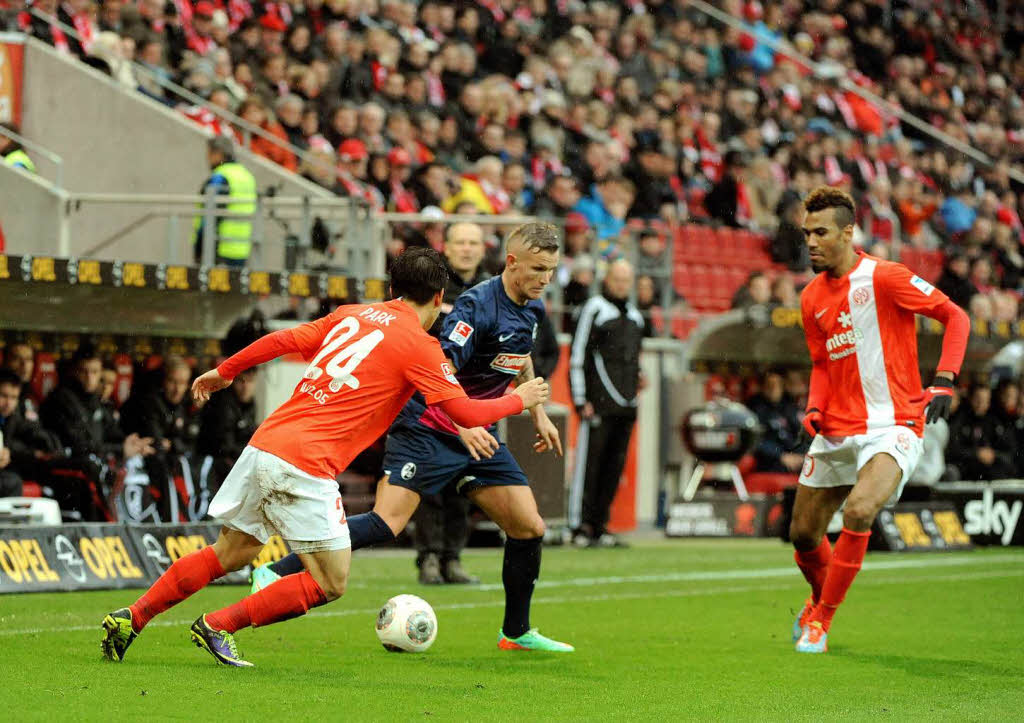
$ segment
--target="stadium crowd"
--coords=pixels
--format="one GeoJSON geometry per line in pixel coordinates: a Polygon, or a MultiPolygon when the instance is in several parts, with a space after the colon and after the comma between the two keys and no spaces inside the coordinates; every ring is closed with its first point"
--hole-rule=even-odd
{"type": "MultiPolygon", "coordinates": [[[[398,0],[137,0],[33,1],[34,8],[75,28],[80,41],[40,16],[21,13],[16,25],[196,120],[332,190],[396,211],[528,213],[564,218],[568,234],[560,281],[570,302],[585,294],[604,263],[628,251],[627,222],[708,223],[745,228],[770,236],[776,276],[807,268],[798,224],[801,196],[820,182],[844,187],[859,199],[860,244],[878,255],[895,257],[909,249],[949,252],[941,287],[980,319],[1017,319],[1023,267],[1020,183],[1013,182],[1010,169],[1024,157],[1024,23],[1024,7],[1011,2],[1000,30],[994,1],[950,2],[835,0],[721,1],[719,7],[748,24],[745,32],[717,24],[682,1],[489,0],[457,2],[398,0]],[[842,75],[993,158],[992,166],[974,162],[824,76],[842,75]],[[184,102],[153,79],[173,80],[287,144],[280,145],[232,126],[202,106],[184,102]],[[828,69],[818,73],[765,43],[780,40],[828,69]]],[[[665,278],[645,273],[641,257],[637,284],[641,304],[657,305],[665,278]]],[[[423,242],[422,231],[398,226],[393,248],[423,242]]],[[[651,244],[649,267],[665,266],[656,244],[651,244]]]]}

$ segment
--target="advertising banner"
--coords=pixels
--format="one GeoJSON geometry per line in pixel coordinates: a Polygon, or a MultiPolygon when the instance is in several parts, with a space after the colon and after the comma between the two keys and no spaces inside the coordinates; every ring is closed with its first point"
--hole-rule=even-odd
{"type": "Polygon", "coordinates": [[[1024,545],[1024,522],[1021,518],[1024,511],[1024,482],[955,482],[936,486],[933,494],[936,498],[948,501],[957,511],[963,521],[964,530],[974,543],[981,545],[1019,546],[1024,545]]]}
{"type": "Polygon", "coordinates": [[[146,586],[150,581],[150,576],[123,526],[103,524],[82,524],[52,527],[14,526],[0,528],[0,592],[23,592],[118,588],[146,586]]]}
{"type": "Polygon", "coordinates": [[[670,537],[761,537],[777,534],[776,528],[782,515],[782,503],[773,497],[753,496],[745,502],[735,498],[696,499],[688,502],[680,500],[671,504],[666,525],[666,535],[670,537]]]}
{"type": "MultiPolygon", "coordinates": [[[[76,524],[50,527],[20,526],[0,526],[0,593],[125,588],[141,588],[149,586],[176,560],[215,541],[221,526],[213,521],[183,525],[167,525],[76,524]]],[[[262,564],[280,559],[289,553],[286,543],[275,535],[270,540],[254,564],[262,564]]],[[[230,584],[246,584],[251,569],[247,567],[222,578],[219,582],[230,584]]]]}

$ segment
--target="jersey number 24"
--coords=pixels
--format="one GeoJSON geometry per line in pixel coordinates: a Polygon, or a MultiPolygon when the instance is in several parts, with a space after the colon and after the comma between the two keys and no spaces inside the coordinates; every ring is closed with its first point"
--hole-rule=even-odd
{"type": "Polygon", "coordinates": [[[351,344],[344,346],[360,329],[360,325],[356,317],[347,317],[332,328],[325,337],[322,347],[305,371],[303,378],[317,381],[325,372],[332,378],[328,386],[331,392],[339,392],[343,385],[357,390],[360,386],[359,379],[352,375],[356,368],[385,336],[381,329],[375,329],[351,344]]]}

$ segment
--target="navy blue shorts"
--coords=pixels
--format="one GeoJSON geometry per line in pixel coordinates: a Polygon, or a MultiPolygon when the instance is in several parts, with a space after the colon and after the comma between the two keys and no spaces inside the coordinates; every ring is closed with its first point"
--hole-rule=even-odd
{"type": "Polygon", "coordinates": [[[382,469],[392,484],[410,489],[422,495],[437,494],[449,484],[456,484],[459,492],[464,495],[477,488],[489,486],[528,485],[528,480],[504,442],[490,459],[474,460],[459,438],[421,428],[401,426],[392,429],[387,439],[382,469]]]}

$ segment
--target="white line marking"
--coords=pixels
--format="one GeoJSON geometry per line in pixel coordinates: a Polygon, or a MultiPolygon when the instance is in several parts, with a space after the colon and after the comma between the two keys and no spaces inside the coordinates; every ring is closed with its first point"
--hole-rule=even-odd
{"type": "MultiPolygon", "coordinates": [[[[757,569],[718,570],[627,576],[617,576],[578,578],[570,578],[562,580],[541,580],[535,585],[539,588],[562,587],[581,587],[610,584],[646,583],[769,578],[798,575],[800,570],[794,565],[784,567],[757,569]]],[[[943,557],[890,560],[863,563],[864,570],[914,569],[979,564],[979,558],[968,555],[954,556],[948,555],[943,557]]],[[[982,559],[986,562],[1024,562],[1024,555],[992,555],[982,559]]],[[[489,591],[504,589],[501,584],[472,585],[472,590],[489,591]]]]}
{"type": "MultiPolygon", "coordinates": [[[[787,567],[762,570],[728,570],[629,577],[581,578],[549,582],[548,587],[597,584],[599,580],[606,584],[626,584],[640,582],[666,582],[745,579],[786,576],[796,578],[787,583],[772,585],[756,585],[662,591],[658,592],[610,593],[603,595],[560,597],[534,597],[533,603],[543,604],[579,603],[669,597],[683,597],[789,589],[804,583],[795,575],[796,569],[787,567]]],[[[994,555],[983,558],[959,557],[884,561],[864,564],[865,570],[881,570],[970,565],[1022,561],[1023,555],[994,555]]],[[[859,578],[856,584],[860,587],[871,585],[903,584],[929,581],[951,581],[1024,576],[1024,569],[1011,569],[929,576],[881,578],[859,578]]],[[[99,631],[99,623],[92,625],[72,625],[53,628],[39,628],[0,630],[0,637],[49,633],[60,633],[84,631],[99,631]]],[[[345,617],[355,615],[376,615],[380,608],[346,608],[309,612],[310,617],[345,617]]],[[[504,606],[503,599],[462,603],[434,604],[435,610],[477,609],[504,606]]],[[[190,625],[193,620],[177,619],[162,619],[151,622],[148,627],[169,627],[190,625]]],[[[492,590],[502,586],[486,586],[492,590]]],[[[485,586],[473,586],[478,589],[485,586]]]]}

